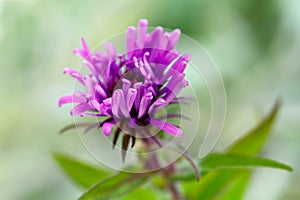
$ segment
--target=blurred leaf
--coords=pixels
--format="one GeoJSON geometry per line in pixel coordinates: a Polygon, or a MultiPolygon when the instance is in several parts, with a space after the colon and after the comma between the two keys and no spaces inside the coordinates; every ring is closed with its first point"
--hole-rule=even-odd
{"type": "MultiPolygon", "coordinates": [[[[199,180],[201,182],[185,183],[184,187],[186,195],[189,199],[199,199],[203,200],[212,199],[220,199],[223,193],[225,196],[238,191],[239,189],[239,194],[236,194],[234,200],[242,199],[243,193],[244,192],[248,182],[250,176],[245,173],[250,173],[248,169],[225,169],[221,170],[209,172],[199,180]],[[237,184],[239,188],[236,188],[237,184]],[[244,178],[237,178],[242,177],[244,178]]],[[[256,155],[261,149],[265,141],[269,135],[271,131],[272,126],[277,115],[280,105],[280,101],[277,101],[274,106],[272,110],[268,116],[258,124],[258,126],[243,137],[228,148],[227,153],[245,155],[256,155]]]]}
{"type": "MultiPolygon", "coordinates": [[[[210,154],[205,158],[204,158],[200,164],[200,168],[202,173],[214,170],[217,170],[231,168],[239,169],[242,168],[263,167],[267,167],[280,169],[289,171],[293,171],[293,169],[289,166],[285,164],[279,162],[264,158],[250,156],[244,155],[234,155],[230,154],[212,153],[214,154],[210,154]]],[[[171,178],[174,180],[179,180],[183,181],[195,179],[195,174],[193,173],[187,173],[189,174],[178,175],[171,178]]]]}
{"type": "Polygon", "coordinates": [[[258,167],[268,167],[281,169],[289,171],[293,171],[291,167],[285,164],[279,163],[279,162],[264,158],[250,156],[244,155],[220,154],[222,153],[214,153],[209,155],[205,158],[203,160],[201,163],[201,168],[204,171],[217,169],[228,168],[237,168],[258,167]]]}
{"type": "Polygon", "coordinates": [[[263,120],[262,120],[258,126],[243,137],[232,145],[227,149],[227,152],[235,154],[254,155],[258,153],[260,151],[264,144],[271,131],[274,122],[278,112],[278,110],[281,104],[281,100],[278,100],[275,104],[270,114],[263,120]]]}
{"type": "Polygon", "coordinates": [[[57,162],[58,162],[65,172],[67,174],[71,177],[72,180],[80,185],[85,188],[89,188],[90,187],[101,180],[109,176],[111,173],[110,171],[104,170],[97,167],[86,164],[73,158],[69,156],[57,153],[53,154],[57,162]]]}
{"type": "Polygon", "coordinates": [[[126,195],[119,200],[140,200],[142,196],[142,198],[144,200],[155,200],[157,199],[155,194],[151,191],[149,189],[143,188],[140,188],[136,189],[126,195]]]}
{"type": "MultiPolygon", "coordinates": [[[[187,199],[197,199],[206,200],[217,199],[217,195],[222,196],[222,195],[228,188],[228,186],[232,186],[235,185],[236,180],[243,172],[247,172],[249,170],[243,169],[238,170],[234,169],[222,169],[224,170],[210,172],[201,178],[199,182],[185,182],[184,184],[184,188],[187,199]]],[[[237,200],[239,199],[235,199],[233,200],[237,200]]]]}
{"type": "Polygon", "coordinates": [[[136,173],[119,172],[119,173],[108,178],[102,181],[101,181],[90,189],[79,198],[79,200],[103,200],[120,198],[120,196],[125,194],[135,189],[136,189],[137,186],[141,186],[149,177],[155,173],[156,172],[136,173]]]}
{"type": "MultiPolygon", "coordinates": [[[[162,190],[162,189],[166,188],[167,181],[164,177],[160,176],[155,176],[157,177],[152,178],[151,182],[152,184],[153,185],[157,188],[162,190]]],[[[192,175],[194,175],[193,172],[192,175]]]]}
{"type": "Polygon", "coordinates": [[[250,170],[240,170],[233,180],[231,185],[228,187],[226,189],[222,194],[218,200],[236,200],[243,199],[243,196],[245,191],[251,174],[250,170]]]}

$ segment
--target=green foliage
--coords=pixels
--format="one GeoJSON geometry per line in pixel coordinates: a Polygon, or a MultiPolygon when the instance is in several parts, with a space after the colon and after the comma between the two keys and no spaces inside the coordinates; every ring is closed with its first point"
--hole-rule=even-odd
{"type": "Polygon", "coordinates": [[[92,188],[87,191],[80,199],[103,199],[120,197],[123,194],[125,194],[130,191],[132,191],[122,198],[122,200],[129,200],[139,199],[141,195],[146,195],[145,200],[155,199],[155,195],[151,191],[144,188],[140,188],[136,189],[137,184],[139,186],[151,175],[156,172],[142,173],[136,174],[121,172],[115,175],[111,176],[112,172],[102,169],[98,167],[86,164],[71,157],[63,154],[55,153],[54,157],[56,160],[73,181],[85,188],[92,188]],[[127,183],[130,181],[129,185],[127,183]],[[132,183],[135,182],[136,184],[132,183]],[[91,186],[95,185],[94,187],[91,186]]]}
{"type": "Polygon", "coordinates": [[[264,144],[270,133],[278,112],[281,102],[278,100],[275,104],[273,109],[269,115],[263,120],[259,123],[259,125],[239,140],[232,145],[227,149],[227,152],[236,154],[253,155],[257,154],[260,151],[264,144]]]}
{"type": "Polygon", "coordinates": [[[73,158],[69,156],[57,153],[56,154],[55,152],[54,157],[56,160],[60,165],[67,175],[75,182],[81,186],[85,188],[89,188],[100,180],[105,178],[112,174],[111,172],[97,167],[86,164],[73,158]]]}
{"type": "MultiPolygon", "coordinates": [[[[209,199],[221,199],[236,193],[235,200],[242,199],[243,193],[242,191],[245,191],[250,175],[250,171],[246,169],[225,169],[223,170],[218,170],[207,173],[198,183],[193,182],[187,183],[186,182],[184,186],[186,195],[189,199],[200,199],[204,200],[209,199]]],[[[231,154],[244,155],[249,155],[247,156],[256,155],[261,149],[265,141],[269,135],[273,124],[277,115],[281,102],[277,101],[270,114],[263,120],[258,124],[259,125],[235,143],[228,148],[226,152],[231,154]]]]}
{"type": "Polygon", "coordinates": [[[222,194],[222,196],[219,196],[218,199],[221,200],[235,200],[242,199],[247,186],[248,180],[251,174],[250,170],[239,170],[238,175],[233,178],[231,182],[231,185],[228,186],[222,194]]]}
{"type": "Polygon", "coordinates": [[[79,198],[79,200],[103,200],[120,198],[120,196],[125,194],[135,189],[143,184],[149,177],[155,173],[156,172],[137,173],[133,173],[119,172],[119,173],[106,179],[102,181],[101,181],[90,189],[79,198]]]}
{"type": "Polygon", "coordinates": [[[209,155],[202,161],[200,166],[203,171],[207,171],[216,169],[231,168],[237,168],[258,167],[268,167],[281,169],[289,171],[292,171],[292,168],[289,166],[272,160],[263,158],[244,155],[224,154],[218,153],[214,153],[209,155]]]}
{"type": "MultiPolygon", "coordinates": [[[[294,170],[289,166],[285,164],[279,162],[264,158],[245,155],[239,155],[224,153],[213,153],[211,154],[210,154],[202,160],[199,164],[199,168],[201,169],[201,173],[205,173],[213,170],[234,169],[239,169],[257,167],[264,167],[275,168],[290,171],[294,170]]],[[[187,173],[189,174],[182,175],[178,175],[173,177],[173,180],[185,180],[183,181],[191,180],[195,180],[195,174],[193,173],[187,173]]]]}
{"type": "Polygon", "coordinates": [[[136,189],[129,193],[120,199],[123,200],[141,200],[141,196],[143,200],[155,200],[157,199],[155,193],[154,194],[151,190],[144,188],[140,188],[136,189]]]}
{"type": "Polygon", "coordinates": [[[211,199],[217,199],[218,195],[221,196],[223,192],[227,190],[228,188],[229,187],[235,185],[236,180],[242,175],[244,175],[244,172],[247,172],[246,169],[237,170],[235,169],[222,169],[224,170],[217,171],[213,171],[204,175],[200,180],[199,182],[189,182],[184,184],[185,193],[187,198],[190,199],[202,199],[206,200],[211,199]]]}
{"type": "Polygon", "coordinates": [[[281,103],[277,102],[269,115],[258,124],[258,126],[232,145],[223,153],[212,153],[203,159],[198,163],[202,176],[199,182],[195,182],[195,173],[190,172],[186,174],[177,174],[167,179],[155,175],[160,171],[141,173],[132,173],[120,172],[111,176],[110,172],[96,167],[85,164],[70,157],[59,154],[54,155],[55,158],[67,174],[77,183],[87,188],[90,187],[78,200],[100,200],[112,199],[133,200],[142,198],[146,200],[155,199],[157,194],[149,188],[139,187],[148,180],[152,179],[152,185],[161,191],[165,190],[168,181],[180,181],[183,183],[186,199],[194,199],[209,200],[214,199],[221,200],[242,199],[251,174],[250,168],[257,167],[267,167],[285,170],[292,171],[291,167],[285,164],[265,158],[257,157],[256,154],[260,151],[269,135],[279,109],[281,103]]]}

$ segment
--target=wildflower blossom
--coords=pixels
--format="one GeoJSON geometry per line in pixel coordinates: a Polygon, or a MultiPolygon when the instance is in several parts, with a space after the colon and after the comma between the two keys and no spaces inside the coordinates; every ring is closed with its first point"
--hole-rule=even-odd
{"type": "MultiPolygon", "coordinates": [[[[71,115],[80,115],[105,116],[108,118],[99,124],[105,136],[110,136],[113,127],[116,127],[113,142],[115,146],[120,133],[124,132],[122,148],[127,151],[128,144],[131,137],[133,146],[135,142],[136,135],[142,136],[149,134],[148,130],[153,126],[163,131],[176,137],[182,136],[183,132],[180,128],[168,122],[157,116],[157,113],[170,104],[181,102],[177,96],[181,89],[189,84],[185,79],[184,71],[191,57],[189,54],[181,55],[179,51],[174,48],[181,34],[179,29],[169,32],[164,32],[162,27],[156,27],[151,33],[147,33],[148,23],[143,19],[139,22],[137,30],[135,27],[129,27],[127,32],[126,43],[127,50],[125,54],[118,54],[113,45],[109,43],[105,43],[106,53],[102,51],[91,52],[83,38],[82,41],[82,49],[75,49],[74,53],[84,58],[83,65],[89,69],[90,73],[86,75],[81,74],[75,70],[67,68],[63,72],[73,77],[85,87],[85,92],[77,91],[70,95],[59,98],[59,106],[69,103],[76,104],[70,112],[71,115]]],[[[181,114],[169,113],[164,118],[175,117],[181,117],[181,114]]]]}

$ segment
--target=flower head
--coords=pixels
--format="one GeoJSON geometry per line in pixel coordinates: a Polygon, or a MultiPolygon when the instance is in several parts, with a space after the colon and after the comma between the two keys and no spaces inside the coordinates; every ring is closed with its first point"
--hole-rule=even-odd
{"type": "MultiPolygon", "coordinates": [[[[106,52],[101,51],[91,52],[83,38],[82,41],[82,49],[75,49],[74,53],[84,58],[83,65],[89,69],[90,73],[86,75],[81,74],[75,70],[67,68],[63,71],[72,76],[85,87],[85,91],[77,91],[70,95],[59,98],[59,106],[69,103],[75,103],[76,105],[70,112],[71,115],[80,115],[105,116],[108,118],[100,124],[103,133],[106,137],[110,135],[113,127],[117,127],[114,133],[114,146],[120,133],[124,131],[123,142],[123,150],[127,149],[129,139],[132,138],[134,146],[136,135],[142,136],[149,134],[148,130],[153,126],[163,131],[176,137],[184,135],[182,130],[173,124],[162,120],[163,119],[156,114],[171,103],[177,103],[179,100],[177,96],[181,89],[189,84],[185,79],[184,71],[191,57],[189,54],[181,55],[179,51],[174,48],[181,34],[179,29],[169,32],[164,32],[162,27],[156,27],[153,32],[147,33],[148,21],[143,19],[139,22],[137,30],[135,27],[129,27],[127,32],[126,41],[127,52],[124,54],[117,54],[114,46],[109,43],[105,43],[106,52]]],[[[168,114],[164,118],[180,116],[177,114],[168,114]]]]}

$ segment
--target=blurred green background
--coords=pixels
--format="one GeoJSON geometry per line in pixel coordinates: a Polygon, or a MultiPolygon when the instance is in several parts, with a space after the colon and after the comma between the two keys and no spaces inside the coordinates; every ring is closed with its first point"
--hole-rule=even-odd
{"type": "Polygon", "coordinates": [[[136,25],[140,18],[148,18],[150,27],[160,25],[170,29],[178,27],[186,34],[194,38],[207,49],[219,68],[224,80],[228,100],[227,117],[223,133],[215,149],[222,150],[254,125],[272,105],[277,97],[281,97],[284,103],[273,134],[264,148],[263,155],[292,165],[296,171],[292,173],[268,169],[256,169],[248,189],[245,199],[268,200],[300,200],[300,173],[299,169],[300,145],[299,125],[300,113],[300,58],[300,0],[245,0],[203,1],[193,0],[187,1],[171,0],[161,1],[157,0],[149,1],[127,0],[112,1],[104,0],[74,1],[0,0],[0,61],[1,65],[0,82],[0,112],[0,199],[8,200],[63,199],[74,199],[80,195],[82,191],[66,178],[50,154],[55,151],[68,153],[95,162],[83,148],[76,134],[57,135],[60,128],[72,122],[72,118],[68,115],[70,107],[57,108],[57,98],[72,91],[72,80],[62,75],[62,68],[70,66],[78,68],[81,60],[72,54],[73,49],[80,46],[80,40],[83,35],[92,47],[114,35],[126,30],[129,25],[136,25]]]}

